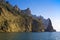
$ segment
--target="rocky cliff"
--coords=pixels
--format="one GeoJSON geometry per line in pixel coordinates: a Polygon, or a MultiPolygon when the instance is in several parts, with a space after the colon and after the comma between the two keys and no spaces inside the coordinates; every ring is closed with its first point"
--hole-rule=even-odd
{"type": "Polygon", "coordinates": [[[48,17],[47,21],[48,19],[48,23],[47,27],[45,31],[48,32],[52,32],[56,30],[53,30],[53,27],[50,19],[48,17]]]}
{"type": "Polygon", "coordinates": [[[48,31],[49,32],[54,30],[52,26],[51,21],[49,19],[50,24],[49,22],[48,26],[46,30],[43,22],[42,19],[38,19],[38,17],[34,18],[31,13],[30,9],[28,7],[26,10],[22,10],[20,9],[15,5],[13,8],[12,4],[11,6],[7,0],[7,2],[4,0],[3,1],[1,0],[0,3],[0,32],[43,32],[48,31]]]}

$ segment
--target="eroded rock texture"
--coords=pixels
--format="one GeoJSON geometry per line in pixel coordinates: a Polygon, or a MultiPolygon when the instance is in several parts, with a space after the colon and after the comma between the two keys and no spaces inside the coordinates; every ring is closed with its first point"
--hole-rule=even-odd
{"type": "Polygon", "coordinates": [[[17,5],[16,4],[13,8],[13,6],[9,4],[9,2],[4,0],[0,0],[0,32],[42,32],[49,31],[47,32],[52,31],[54,30],[52,26],[51,21],[49,19],[48,27],[46,29],[42,20],[42,19],[37,18],[39,17],[34,17],[31,13],[30,9],[28,8],[25,10],[23,10],[19,9],[17,5]]]}

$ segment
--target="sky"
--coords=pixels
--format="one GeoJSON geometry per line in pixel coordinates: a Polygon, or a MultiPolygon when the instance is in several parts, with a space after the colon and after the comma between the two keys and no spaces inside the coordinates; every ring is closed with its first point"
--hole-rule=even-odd
{"type": "Polygon", "coordinates": [[[53,27],[56,31],[60,31],[60,0],[6,0],[10,2],[10,4],[14,6],[15,5],[17,5],[20,9],[24,10],[25,9],[30,8],[32,14],[35,15],[40,16],[40,15],[47,19],[48,18],[50,18],[52,22],[53,27]]]}

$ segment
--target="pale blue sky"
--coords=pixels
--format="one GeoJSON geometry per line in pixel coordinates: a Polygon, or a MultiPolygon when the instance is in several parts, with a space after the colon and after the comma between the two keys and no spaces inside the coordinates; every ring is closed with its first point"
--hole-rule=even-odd
{"type": "Polygon", "coordinates": [[[16,5],[21,9],[23,9],[23,10],[27,8],[30,8],[31,12],[33,15],[37,15],[37,16],[41,15],[45,18],[48,19],[46,18],[50,18],[52,22],[54,29],[57,29],[55,30],[60,31],[60,0],[8,0],[13,6],[16,5]]]}

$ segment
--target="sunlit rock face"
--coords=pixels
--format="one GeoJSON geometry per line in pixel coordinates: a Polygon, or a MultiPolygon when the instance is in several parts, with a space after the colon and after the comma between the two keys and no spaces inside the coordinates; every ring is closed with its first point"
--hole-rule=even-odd
{"type": "MultiPolygon", "coordinates": [[[[18,8],[18,6],[15,5],[14,7],[11,4],[9,4],[9,2],[6,2],[5,0],[1,2],[0,2],[0,32],[44,32],[47,31],[49,32],[54,29],[53,28],[51,22],[47,24],[49,24],[48,27],[45,26],[45,24],[44,24],[45,22],[44,23],[42,19],[39,19],[38,17],[35,17],[31,13],[30,9],[28,8],[26,10],[22,10],[18,8]],[[46,27],[46,28],[45,28],[46,27]],[[50,28],[50,29],[49,29],[50,28]],[[48,29],[49,29],[49,30],[48,29]]],[[[0,0],[1,1],[1,0],[0,0]]]]}

